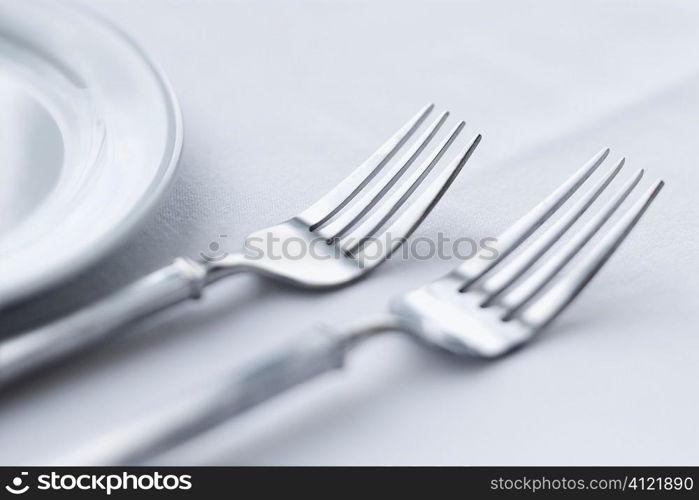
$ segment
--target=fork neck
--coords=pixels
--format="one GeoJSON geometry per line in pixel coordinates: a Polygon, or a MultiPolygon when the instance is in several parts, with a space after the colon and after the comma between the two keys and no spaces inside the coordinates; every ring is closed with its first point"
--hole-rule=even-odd
{"type": "Polygon", "coordinates": [[[208,285],[230,275],[237,274],[243,272],[251,271],[254,267],[251,261],[242,253],[231,253],[220,259],[213,260],[205,259],[198,260],[197,263],[201,268],[204,274],[203,282],[204,286],[208,285]]]}
{"type": "Polygon", "coordinates": [[[342,338],[347,347],[352,347],[365,340],[377,334],[382,333],[405,330],[405,326],[400,317],[391,313],[377,313],[365,317],[361,319],[346,323],[339,326],[332,326],[331,329],[342,338]]]}
{"type": "MultiPolygon", "coordinates": [[[[406,326],[400,317],[390,313],[378,313],[338,326],[333,326],[333,330],[341,336],[348,347],[352,346],[367,338],[379,333],[400,330],[406,330],[406,326]]],[[[195,263],[203,272],[203,278],[202,282],[204,286],[208,285],[230,275],[255,270],[255,261],[248,258],[242,253],[232,253],[219,260],[201,260],[195,263]]]]}

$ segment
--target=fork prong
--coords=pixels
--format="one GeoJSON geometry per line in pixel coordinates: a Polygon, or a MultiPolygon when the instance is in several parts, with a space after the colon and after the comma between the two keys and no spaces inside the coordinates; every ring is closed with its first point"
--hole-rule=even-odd
{"type": "Polygon", "coordinates": [[[375,208],[366,218],[344,237],[340,241],[340,246],[344,252],[351,255],[356,253],[363,245],[370,238],[388,221],[413,193],[439,161],[463,128],[466,122],[461,121],[422,164],[406,180],[402,182],[390,196],[375,208]]]}
{"type": "Polygon", "coordinates": [[[542,234],[534,239],[536,240],[520,254],[504,265],[502,269],[497,269],[492,276],[488,276],[478,287],[485,294],[486,299],[481,305],[486,307],[496,300],[498,296],[520,277],[550,249],[571,227],[587,210],[607,187],[623,167],[626,159],[622,158],[594,187],[589,190],[549,228],[542,234]]]}
{"type": "Polygon", "coordinates": [[[401,159],[395,163],[382,179],[367,189],[350,204],[339,212],[334,220],[316,230],[319,235],[329,240],[342,237],[350,228],[373,208],[376,204],[391,188],[413,163],[433,138],[449,116],[449,112],[445,111],[428,128],[415,142],[401,159]]]}
{"type": "Polygon", "coordinates": [[[578,295],[602,267],[616,250],[638,222],[664,185],[663,181],[659,180],[635,202],[593,248],[588,254],[544,294],[526,308],[521,315],[524,321],[536,328],[542,328],[556,318],[578,295]]]}
{"type": "Polygon", "coordinates": [[[605,148],[595,155],[582,167],[547,197],[511,226],[497,238],[495,245],[497,252],[497,258],[492,258],[490,254],[493,248],[484,249],[477,255],[454,270],[451,274],[460,284],[460,291],[464,291],[500,262],[516,248],[557,210],[585,181],[599,166],[606,158],[610,152],[609,148],[605,148]]]}
{"type": "Polygon", "coordinates": [[[576,234],[551,256],[542,266],[537,269],[521,283],[517,285],[502,297],[502,302],[506,312],[502,319],[507,320],[515,316],[537,293],[542,290],[591,239],[614,213],[637,185],[643,175],[642,169],[629,179],[622,187],[576,234]]]}
{"type": "Polygon", "coordinates": [[[414,116],[395,134],[346,178],[316,202],[297,216],[307,223],[312,231],[326,222],[355,197],[378,173],[415,131],[435,106],[430,103],[421,110],[414,116]]]}
{"type": "Polygon", "coordinates": [[[363,265],[372,268],[384,261],[401,245],[424,220],[456,178],[482,139],[482,135],[478,134],[470,142],[463,152],[454,159],[450,166],[439,173],[430,183],[421,194],[390,226],[384,233],[388,238],[384,242],[380,237],[366,244],[358,255],[363,265]]]}

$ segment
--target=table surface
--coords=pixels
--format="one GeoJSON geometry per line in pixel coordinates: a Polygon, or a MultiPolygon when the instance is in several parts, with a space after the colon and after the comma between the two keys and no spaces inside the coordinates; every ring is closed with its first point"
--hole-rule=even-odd
{"type": "MultiPolygon", "coordinates": [[[[425,351],[398,335],[386,335],[354,352],[346,369],[290,393],[159,458],[161,464],[699,464],[699,400],[695,394],[699,370],[699,306],[697,122],[699,115],[699,4],[691,1],[511,1],[455,3],[423,2],[233,2],[100,0],[89,4],[132,34],[166,70],[181,101],[185,122],[185,146],[177,180],[142,229],[111,257],[62,288],[7,314],[4,329],[18,329],[89,302],[182,255],[196,255],[218,241],[226,251],[236,251],[247,232],[285,219],[310,204],[361,161],[418,108],[429,100],[467,122],[466,137],[481,131],[485,140],[461,175],[415,236],[432,237],[438,233],[477,239],[497,234],[601,148],[611,146],[611,159],[627,156],[623,179],[641,167],[647,170],[641,188],[662,177],[668,184],[635,231],[574,305],[531,346],[497,363],[456,362],[425,351]]],[[[251,276],[236,277],[211,287],[202,300],[181,306],[132,329],[113,344],[2,395],[0,464],[35,464],[53,460],[103,434],[197,390],[202,385],[289,341],[314,323],[350,320],[359,314],[381,311],[389,298],[444,274],[457,264],[453,259],[393,260],[367,280],[332,293],[304,293],[251,276]]]]}

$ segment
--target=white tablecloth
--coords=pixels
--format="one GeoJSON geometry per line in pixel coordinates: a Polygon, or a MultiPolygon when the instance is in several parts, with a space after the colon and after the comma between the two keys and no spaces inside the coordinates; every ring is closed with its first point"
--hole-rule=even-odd
{"type": "MultiPolygon", "coordinates": [[[[611,159],[628,157],[624,178],[645,167],[644,188],[661,176],[668,184],[629,239],[575,304],[535,344],[498,363],[458,363],[427,352],[398,335],[378,339],[353,353],[347,369],[297,390],[160,458],[162,464],[699,464],[699,335],[698,190],[699,54],[699,4],[692,1],[488,1],[464,3],[123,1],[89,2],[93,7],[131,33],[165,67],[181,100],[186,130],[184,151],[177,180],[145,227],[110,259],[52,295],[17,311],[11,319],[19,326],[69,307],[77,307],[183,255],[196,255],[214,240],[233,252],[249,231],[286,219],[315,200],[353,168],[426,101],[468,122],[465,135],[485,134],[481,148],[416,235],[495,236],[603,146],[612,147],[611,159]]],[[[365,281],[332,293],[303,293],[249,276],[234,278],[209,289],[204,299],[160,316],[112,345],[3,396],[0,420],[0,464],[43,463],[191,392],[196,387],[288,341],[313,323],[349,320],[361,313],[380,311],[389,298],[442,275],[457,264],[454,260],[393,261],[365,281]]]]}

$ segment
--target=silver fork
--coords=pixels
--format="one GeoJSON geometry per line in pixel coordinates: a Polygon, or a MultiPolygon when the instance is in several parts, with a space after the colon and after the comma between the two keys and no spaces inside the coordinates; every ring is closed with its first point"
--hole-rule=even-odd
{"type": "Polygon", "coordinates": [[[366,275],[387,259],[427,216],[457,176],[481,140],[481,135],[476,135],[448,166],[430,177],[415,200],[408,200],[436,166],[466,124],[462,120],[403,182],[398,182],[435,136],[448,117],[449,112],[442,113],[410,147],[402,148],[433,109],[431,103],[417,113],[393,136],[343,181],[309,208],[285,222],[253,233],[246,238],[245,247],[256,252],[230,254],[222,258],[196,261],[188,258],[177,258],[174,263],[71,315],[33,331],[23,333],[0,343],[0,386],[28,373],[106,340],[118,329],[144,317],[188,299],[200,297],[204,287],[222,278],[243,271],[251,271],[304,288],[323,289],[346,285],[366,275]],[[288,259],[283,255],[259,252],[260,247],[272,242],[281,245],[293,238],[314,249],[288,259]],[[401,148],[407,151],[376,183],[370,183],[401,148]],[[369,254],[364,249],[373,242],[381,240],[384,235],[390,237],[390,243],[369,254]]]}
{"type": "Polygon", "coordinates": [[[388,314],[383,314],[337,328],[325,328],[310,334],[251,369],[214,382],[175,406],[102,439],[65,460],[65,464],[123,464],[140,463],[288,389],[323,373],[342,367],[347,352],[361,341],[381,332],[396,330],[406,332],[429,347],[461,357],[492,359],[501,357],[528,342],[564,310],[596,274],[630,232],[663,186],[659,180],[634,203],[587,253],[556,281],[556,276],[586,244],[621,205],[642,178],[643,170],[637,172],[567,241],[553,252],[540,267],[532,267],[593,203],[625,164],[623,158],[560,217],[518,254],[503,262],[577,190],[609,154],[606,148],[500,236],[496,245],[497,258],[475,258],[464,263],[446,276],[394,300],[388,314]]]}

